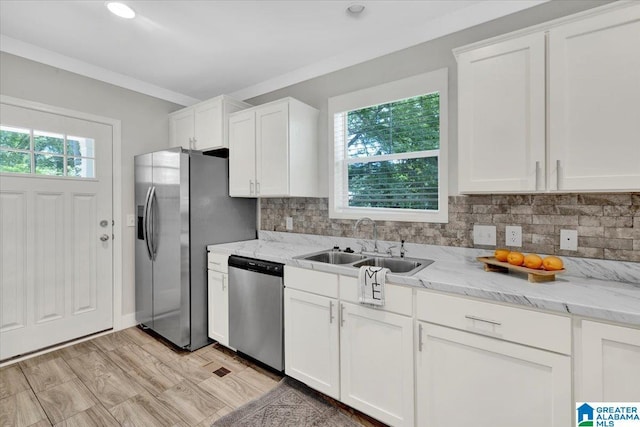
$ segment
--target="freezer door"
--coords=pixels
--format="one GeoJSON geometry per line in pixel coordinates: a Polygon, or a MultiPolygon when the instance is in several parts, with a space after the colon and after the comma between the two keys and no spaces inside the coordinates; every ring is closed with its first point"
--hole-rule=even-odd
{"type": "Polygon", "coordinates": [[[153,329],[153,263],[150,255],[146,232],[148,228],[147,217],[148,198],[152,187],[152,154],[138,155],[134,158],[135,171],[135,190],[136,228],[135,251],[135,306],[136,322],[153,329]]]}
{"type": "Polygon", "coordinates": [[[189,266],[189,157],[178,149],[153,153],[153,182],[151,202],[152,236],[152,250],[154,255],[153,280],[153,330],[179,347],[190,346],[189,266]]]}

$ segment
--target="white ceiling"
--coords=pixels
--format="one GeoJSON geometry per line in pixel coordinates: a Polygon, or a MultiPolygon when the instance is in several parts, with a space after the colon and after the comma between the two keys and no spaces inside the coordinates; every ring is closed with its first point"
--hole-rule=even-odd
{"type": "Polygon", "coordinates": [[[186,105],[221,94],[228,94],[245,99],[349,66],[542,3],[547,0],[462,0],[384,1],[380,0],[346,1],[339,0],[239,1],[126,1],[138,14],[132,21],[119,18],[107,12],[104,1],[58,1],[0,0],[0,50],[11,53],[181,104],[186,105]],[[354,17],[346,14],[346,7],[354,2],[367,6],[360,16],[354,17]]]}

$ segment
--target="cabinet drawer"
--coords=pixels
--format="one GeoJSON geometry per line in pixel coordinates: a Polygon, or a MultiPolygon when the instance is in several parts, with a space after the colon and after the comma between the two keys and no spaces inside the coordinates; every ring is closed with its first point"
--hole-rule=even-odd
{"type": "Polygon", "coordinates": [[[208,269],[222,273],[228,273],[228,260],[229,254],[223,254],[212,252],[208,252],[208,269]]]}
{"type": "Polygon", "coordinates": [[[338,277],[336,274],[321,272],[295,267],[285,266],[284,275],[284,283],[286,288],[296,289],[316,294],[334,298],[338,298],[338,277]]]}
{"type": "MultiPolygon", "coordinates": [[[[408,287],[400,286],[387,283],[385,286],[385,305],[380,307],[367,305],[368,308],[378,309],[392,312],[408,316],[412,316],[412,289],[408,287]]],[[[340,300],[359,304],[358,289],[358,282],[357,278],[346,276],[340,276],[340,300]]]]}
{"type": "Polygon", "coordinates": [[[567,317],[501,305],[423,291],[418,291],[417,296],[417,319],[494,337],[505,340],[545,349],[565,354],[571,354],[571,319],[567,317]]]}

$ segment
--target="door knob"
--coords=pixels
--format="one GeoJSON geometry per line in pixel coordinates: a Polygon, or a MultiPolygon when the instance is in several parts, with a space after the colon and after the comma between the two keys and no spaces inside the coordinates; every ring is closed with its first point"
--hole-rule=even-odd
{"type": "Polygon", "coordinates": [[[104,242],[109,240],[109,235],[107,234],[102,234],[104,235],[100,236],[100,240],[104,242]]]}

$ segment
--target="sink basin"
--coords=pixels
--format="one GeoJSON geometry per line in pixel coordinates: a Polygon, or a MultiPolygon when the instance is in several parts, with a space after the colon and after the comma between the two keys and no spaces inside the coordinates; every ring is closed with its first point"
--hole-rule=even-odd
{"type": "Polygon", "coordinates": [[[355,267],[370,266],[382,267],[389,269],[391,273],[400,274],[411,275],[433,263],[434,260],[405,258],[397,258],[376,257],[365,259],[352,265],[355,267]]]}
{"type": "Polygon", "coordinates": [[[349,264],[366,258],[365,256],[356,254],[340,252],[330,250],[301,257],[301,259],[326,263],[333,264],[349,264]]]}
{"type": "Polygon", "coordinates": [[[388,268],[391,273],[403,275],[411,275],[423,269],[435,261],[427,259],[373,256],[351,253],[346,253],[329,249],[323,251],[294,257],[300,259],[330,264],[350,266],[355,268],[359,268],[363,266],[372,266],[388,268]]]}

